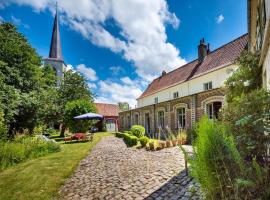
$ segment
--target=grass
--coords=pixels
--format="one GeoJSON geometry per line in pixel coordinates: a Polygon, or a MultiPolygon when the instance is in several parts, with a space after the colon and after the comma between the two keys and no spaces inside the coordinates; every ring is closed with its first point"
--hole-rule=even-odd
{"type": "Polygon", "coordinates": [[[92,149],[100,140],[104,136],[108,136],[113,134],[111,133],[96,133],[92,142],[78,143],[62,144],[62,151],[57,153],[49,154],[49,155],[25,162],[9,168],[1,172],[0,173],[0,199],[7,200],[26,200],[30,199],[41,200],[47,200],[52,199],[58,196],[58,191],[60,187],[64,182],[72,173],[82,159],[87,156],[92,149]]]}

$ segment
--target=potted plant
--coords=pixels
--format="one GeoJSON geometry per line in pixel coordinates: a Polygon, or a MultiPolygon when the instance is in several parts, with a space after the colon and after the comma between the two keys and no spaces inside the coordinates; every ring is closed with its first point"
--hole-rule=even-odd
{"type": "Polygon", "coordinates": [[[180,131],[178,134],[177,139],[178,137],[178,144],[186,144],[187,135],[185,131],[180,131]]]}
{"type": "Polygon", "coordinates": [[[171,137],[171,141],[173,146],[176,146],[177,145],[177,141],[175,135],[173,134],[169,137],[171,137]]]}
{"type": "Polygon", "coordinates": [[[154,151],[155,150],[155,146],[154,141],[150,141],[152,142],[149,142],[149,146],[150,150],[154,151]]]}
{"type": "Polygon", "coordinates": [[[169,140],[166,141],[166,145],[167,149],[169,147],[171,147],[171,141],[169,140]]]}
{"type": "Polygon", "coordinates": [[[163,141],[159,141],[159,147],[162,149],[166,147],[166,143],[163,141]]]}

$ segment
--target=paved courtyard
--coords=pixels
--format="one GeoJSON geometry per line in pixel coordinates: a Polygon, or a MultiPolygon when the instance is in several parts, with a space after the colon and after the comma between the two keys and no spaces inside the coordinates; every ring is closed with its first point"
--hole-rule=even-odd
{"type": "Polygon", "coordinates": [[[183,155],[177,147],[169,148],[154,152],[143,149],[127,148],[123,140],[112,136],[109,136],[102,139],[85,159],[81,161],[77,169],[70,179],[68,179],[60,191],[61,199],[86,199],[139,199],[170,199],[174,200],[179,199],[198,199],[198,186],[191,178],[186,176],[184,171],[184,160],[183,155]]]}

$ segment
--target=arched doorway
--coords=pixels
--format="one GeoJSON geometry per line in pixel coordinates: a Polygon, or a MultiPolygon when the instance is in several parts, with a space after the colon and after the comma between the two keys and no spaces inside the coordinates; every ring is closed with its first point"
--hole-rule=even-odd
{"type": "Polygon", "coordinates": [[[222,96],[213,96],[208,98],[203,101],[202,100],[202,105],[201,105],[204,110],[204,113],[211,119],[218,119],[219,113],[221,108],[223,107],[224,103],[224,97],[222,96]]]}
{"type": "Polygon", "coordinates": [[[218,101],[216,101],[206,104],[206,112],[209,118],[212,119],[218,119],[218,115],[220,110],[222,107],[222,102],[218,101]]]}

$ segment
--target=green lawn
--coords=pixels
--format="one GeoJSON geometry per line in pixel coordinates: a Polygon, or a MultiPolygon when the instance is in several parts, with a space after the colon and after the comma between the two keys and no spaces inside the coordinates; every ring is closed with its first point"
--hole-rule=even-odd
{"type": "Polygon", "coordinates": [[[96,133],[92,142],[78,143],[62,144],[62,151],[57,153],[53,153],[46,156],[25,162],[9,168],[1,172],[0,173],[0,200],[27,200],[38,199],[42,200],[51,199],[57,197],[59,188],[64,182],[66,178],[68,178],[77,166],[80,160],[82,160],[90,151],[100,140],[104,136],[113,135],[110,133],[96,133]]]}

